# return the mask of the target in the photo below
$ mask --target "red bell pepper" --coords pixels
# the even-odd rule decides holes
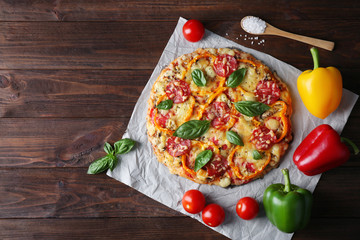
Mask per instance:
[[[342,142],[344,141],[351,145],[354,149],[355,154],[359,154],[359,150],[353,142],[346,138],[340,138],[339,134],[330,126],[326,124],[322,124],[317,127],[309,133],[295,151],[293,156],[293,160],[298,169],[306,175],[311,176],[322,173],[333,168],[340,166],[348,160],[350,156],[350,152],[347,146]]]

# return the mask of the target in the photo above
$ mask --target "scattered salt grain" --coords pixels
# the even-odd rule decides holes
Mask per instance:
[[[242,26],[246,32],[248,32],[252,34],[260,34],[264,33],[266,28],[266,22],[257,17],[251,16],[247,16],[249,17],[245,17],[242,21]],[[245,36],[246,38],[246,35]]]

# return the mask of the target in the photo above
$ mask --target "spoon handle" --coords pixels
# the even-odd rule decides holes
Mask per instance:
[[[267,26],[265,34],[272,35],[276,35],[285,37],[291,39],[306,43],[310,45],[325,49],[331,51],[334,49],[334,42],[304,36],[287,32],[279,29],[267,24]]]

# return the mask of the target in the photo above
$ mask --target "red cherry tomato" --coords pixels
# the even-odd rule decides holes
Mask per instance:
[[[189,20],[184,24],[183,29],[183,34],[185,38],[186,39],[191,42],[196,42],[202,39],[203,36],[205,32],[205,29],[203,25],[200,21],[193,19],[191,20]]]
[[[259,205],[257,201],[253,198],[249,197],[244,197],[239,200],[236,206],[236,211],[239,217],[245,220],[250,220],[256,217],[259,211]]]
[[[204,209],[205,205],[205,198],[203,194],[199,191],[194,189],[187,191],[184,195],[182,199],[182,204],[185,210],[190,213],[195,214],[200,212]]]
[[[202,218],[203,222],[209,226],[214,227],[216,227],[220,225],[224,221],[225,217],[225,213],[222,207],[216,204],[209,204],[203,209],[202,214]]]

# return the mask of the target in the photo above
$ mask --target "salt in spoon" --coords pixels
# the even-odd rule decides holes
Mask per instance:
[[[291,39],[306,43],[311,45],[331,51],[334,49],[334,42],[318,39],[304,36],[287,32],[279,29],[271,25],[256,17],[251,16],[247,16],[242,19],[240,24],[242,28],[246,32],[250,34],[261,35],[273,35],[280,36]],[[252,18],[256,20],[253,24],[265,23],[265,27],[264,31],[260,32],[259,31],[255,32],[250,32],[246,27],[246,25],[244,28],[244,22],[246,18]]]

